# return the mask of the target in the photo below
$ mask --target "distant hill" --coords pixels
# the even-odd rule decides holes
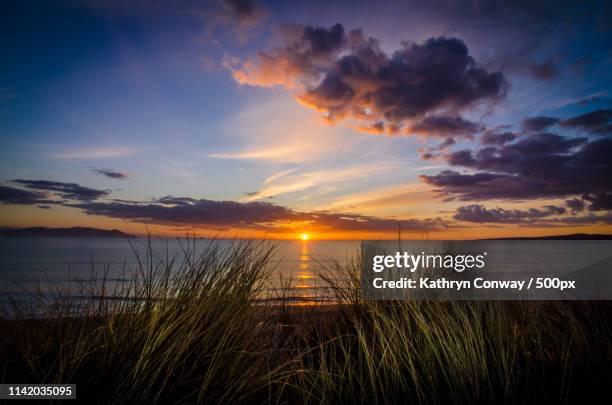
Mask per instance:
[[[87,238],[124,238],[132,236],[116,229],[108,230],[86,227],[57,228],[37,227],[31,227],[29,228],[0,229],[0,236],[11,237],[64,237]]]
[[[602,234],[593,234],[577,233],[575,234],[560,235],[537,237],[509,237],[501,238],[481,239],[484,240],[612,240],[612,235]]]

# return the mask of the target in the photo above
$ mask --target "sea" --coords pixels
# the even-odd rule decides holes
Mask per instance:
[[[52,297],[67,290],[82,297],[86,295],[88,284],[104,278],[111,292],[113,285],[124,283],[131,278],[130,273],[139,269],[139,263],[147,260],[147,239],[97,238],[80,238],[0,237],[0,308],[13,301],[26,301],[35,296]],[[273,254],[269,262],[270,275],[266,298],[278,296],[277,292],[281,290],[283,299],[298,304],[324,302],[327,298],[322,292],[328,286],[319,275],[335,265],[342,269],[349,263],[359,263],[361,241],[296,240],[292,241],[255,241],[273,246]],[[522,272],[526,269],[539,267],[548,275],[560,270],[578,269],[612,256],[612,241],[564,241],[548,240],[524,241],[481,241],[478,249],[489,252],[487,271],[499,271]],[[241,241],[199,239],[195,240],[152,238],[151,243],[153,262],[163,262],[173,258],[179,263],[184,256],[185,250],[192,250],[196,255],[204,251],[212,244],[216,244],[222,249],[229,249]],[[612,297],[612,267],[606,264],[605,269],[608,276],[606,295]]]
[[[76,238],[0,237],[0,300],[27,300],[35,296],[52,297],[69,290],[73,295],[83,295],[88,283],[99,282],[103,277],[110,290],[116,285],[129,281],[131,274],[139,269],[147,259],[148,239],[101,238]],[[283,299],[300,304],[317,302],[323,299],[320,292],[325,286],[318,274],[331,266],[345,266],[349,261],[358,260],[360,241],[325,241],[319,240],[282,241],[255,241],[251,243],[262,249],[272,247],[272,255],[269,261],[269,286],[266,297],[276,297],[279,289],[283,289]],[[196,256],[202,253],[214,243],[220,250],[228,250],[245,241],[196,239],[154,238],[149,242],[153,263],[164,263],[174,258],[177,267],[184,258],[187,250]]]

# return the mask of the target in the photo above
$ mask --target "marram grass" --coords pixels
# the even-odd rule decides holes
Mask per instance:
[[[139,268],[126,272],[126,283],[110,283],[103,274],[78,304],[68,298],[70,291],[49,302],[40,297],[34,313],[16,305],[1,322],[0,352],[2,383],[77,383],[77,398],[92,403],[313,403],[550,403],[570,403],[598,394],[609,394],[612,371],[612,324],[607,303],[527,302],[371,302],[360,298],[358,265],[331,265],[319,271],[336,305],[294,307],[280,299],[265,301],[270,274],[273,246],[264,242],[237,242],[229,249],[214,242],[196,256],[195,242],[186,244],[181,261],[175,258],[155,259],[150,243],[144,254],[137,256]]]

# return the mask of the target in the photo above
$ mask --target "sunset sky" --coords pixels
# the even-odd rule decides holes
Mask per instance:
[[[187,230],[203,235],[281,238],[344,239],[395,238],[400,224],[404,238],[448,239],[612,232],[612,9],[609,2],[562,2],[428,1],[332,1],[282,2],[242,0],[211,1],[2,1],[0,20],[0,227],[89,226],[143,234],[146,226],[161,234],[182,234]]]

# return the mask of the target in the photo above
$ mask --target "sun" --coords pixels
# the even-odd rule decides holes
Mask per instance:
[[[303,241],[308,241],[310,237],[309,234],[305,233],[303,233],[300,235],[300,239]]]

